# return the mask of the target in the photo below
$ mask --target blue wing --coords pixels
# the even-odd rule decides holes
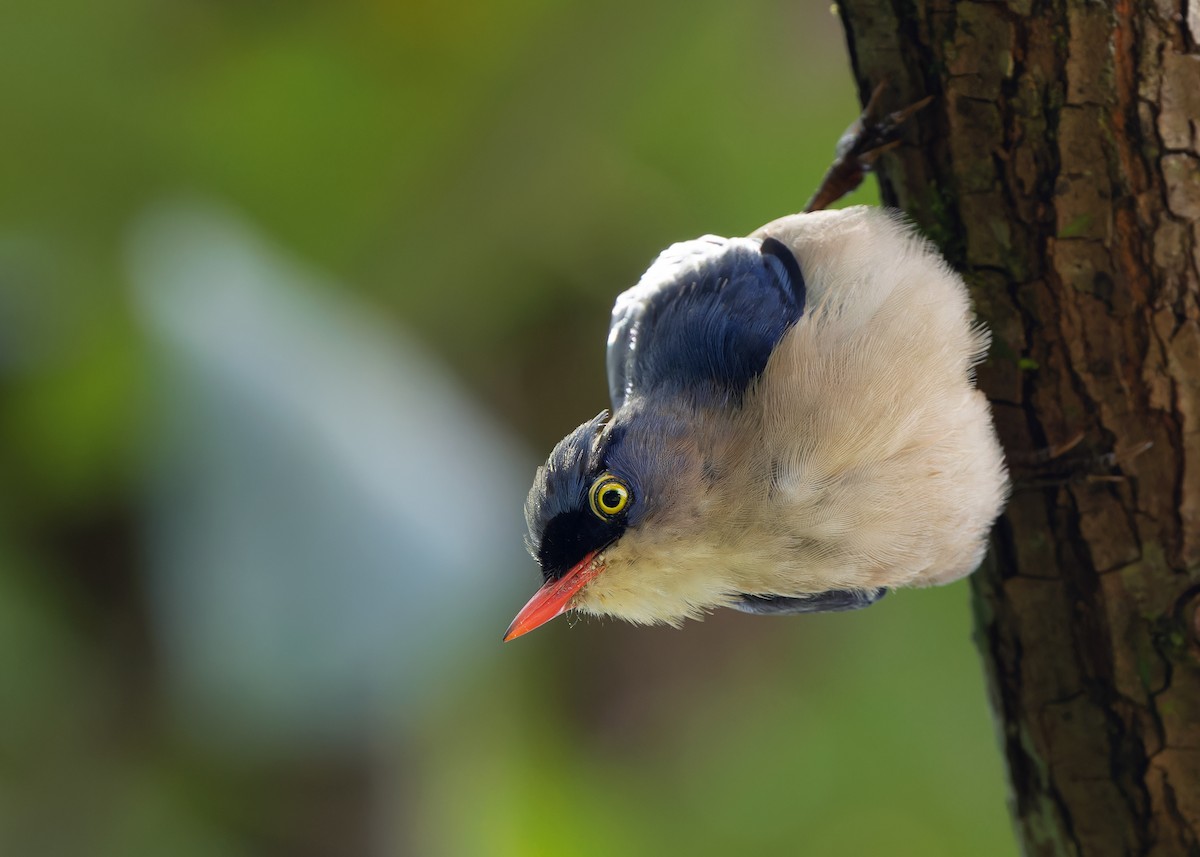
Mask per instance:
[[[614,411],[630,397],[662,391],[688,395],[706,403],[739,403],[747,386],[763,370],[772,351],[788,328],[802,316],[805,305],[805,285],[799,266],[787,247],[775,239],[708,237],[676,244],[663,252],[634,287],[617,297],[608,340],[607,364],[609,385]]]
[[[761,615],[791,615],[804,613],[845,612],[864,608],[872,605],[888,593],[886,587],[872,590],[830,590],[802,598],[778,596],[742,595],[741,600],[729,606],[742,612]]]

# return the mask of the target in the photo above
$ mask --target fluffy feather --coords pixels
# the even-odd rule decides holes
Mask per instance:
[[[792,598],[839,590],[867,593],[882,588],[947,584],[978,567],[989,530],[1007,498],[1007,476],[986,400],[973,384],[973,367],[988,349],[988,333],[973,320],[965,285],[929,244],[893,216],[878,209],[861,207],[785,217],[756,230],[750,240],[776,239],[793,252],[808,293],[803,315],[788,318],[773,349],[736,400],[696,397],[660,384],[638,385],[638,359],[650,365],[678,365],[680,348],[710,349],[701,338],[670,341],[674,362],[658,363],[644,351],[624,367],[608,432],[621,431],[594,466],[631,479],[639,507],[636,519],[598,556],[605,569],[576,596],[572,607],[638,622],[675,624],[716,607],[733,605],[746,595]],[[630,315],[629,302],[644,299],[635,288],[618,299],[613,328]],[[706,355],[695,354],[688,365],[701,363]]]

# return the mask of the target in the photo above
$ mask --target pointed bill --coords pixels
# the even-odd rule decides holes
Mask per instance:
[[[548,582],[540,588],[518,614],[506,631],[503,640],[507,642],[539,627],[567,611],[574,596],[602,570],[604,566],[592,563],[598,551],[592,551],[560,578]]]

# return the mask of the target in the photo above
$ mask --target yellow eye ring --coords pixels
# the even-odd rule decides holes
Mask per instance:
[[[589,490],[589,503],[592,511],[599,517],[606,520],[619,514],[627,507],[631,497],[629,489],[623,481],[610,474],[604,474],[597,478]]]

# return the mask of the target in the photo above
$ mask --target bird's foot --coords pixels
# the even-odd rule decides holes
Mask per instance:
[[[1154,443],[1146,441],[1127,449],[1098,452],[1093,449],[1079,448],[1085,436],[1080,432],[1063,442],[1022,454],[1010,453],[1009,458],[1014,470],[1014,486],[1016,490],[1031,490],[1062,487],[1079,484],[1120,483],[1127,481],[1128,477],[1120,471],[1122,467],[1151,448]]]
[[[806,206],[805,212],[823,210],[857,188],[881,155],[898,147],[900,143],[899,135],[904,124],[911,116],[931,102],[934,97],[928,96],[900,110],[884,114],[881,107],[882,96],[888,85],[886,80],[877,86],[862,113],[847,129],[836,145],[834,162],[826,173],[821,184]]]

